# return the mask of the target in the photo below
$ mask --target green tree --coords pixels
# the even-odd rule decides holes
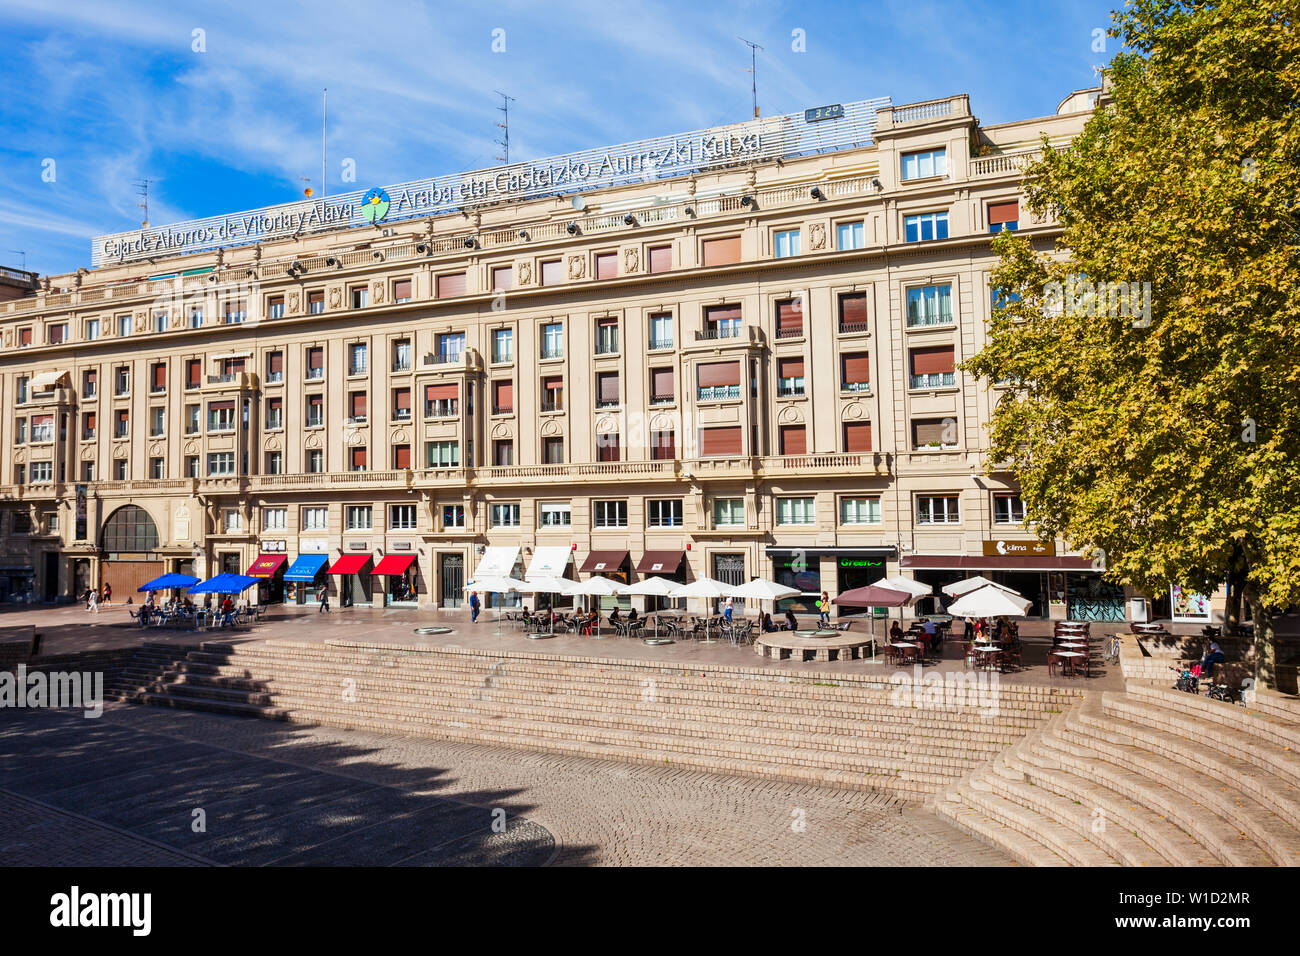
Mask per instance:
[[[1004,303],[995,311],[986,348],[963,367],[988,381],[1013,383],[992,416],[990,461],[1010,469],[1021,482],[1027,515],[1044,537],[1059,535],[1081,549],[1103,553],[1108,577],[1158,594],[1172,582],[1208,592],[1227,581],[1231,608],[1247,599],[1255,623],[1256,677],[1260,686],[1277,687],[1273,615],[1300,601],[1300,282],[1297,200],[1300,195],[1300,36],[1296,2],[1137,0],[1115,15],[1110,33],[1124,45],[1108,68],[1098,108],[1068,150],[1049,149],[1027,172],[1026,197],[1030,210],[1058,218],[1063,230],[1055,250],[1036,249],[1027,237],[1004,232],[993,241],[1001,260],[992,280]]]

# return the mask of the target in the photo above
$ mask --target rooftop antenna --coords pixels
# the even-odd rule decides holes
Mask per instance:
[[[751,83],[753,102],[753,114],[755,119],[759,118],[759,110],[757,102],[756,85],[756,51],[764,48],[757,44],[742,37],[738,37],[740,40],[751,48],[751,69],[741,71],[751,72]]]
[[[494,158],[509,166],[509,139],[508,116],[509,103],[516,99],[501,91],[493,91],[502,97],[502,106],[497,109],[503,113],[503,122],[496,125],[503,130],[503,138],[493,141],[503,147],[503,155]]]
[[[24,250],[6,250],[11,254],[18,254],[22,257],[21,260],[21,270],[26,272],[25,261],[25,255],[26,255]]]
[[[133,184],[137,193],[142,198],[136,205],[143,210],[143,220],[141,224],[141,228],[148,228],[150,224],[148,212],[148,192],[151,181],[146,179],[134,181]]]

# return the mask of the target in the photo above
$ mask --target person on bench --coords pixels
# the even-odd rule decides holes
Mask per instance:
[[[1213,678],[1213,669],[1214,665],[1225,661],[1225,656],[1216,641],[1211,641],[1208,650],[1200,664],[1200,674],[1202,679],[1207,680]]]

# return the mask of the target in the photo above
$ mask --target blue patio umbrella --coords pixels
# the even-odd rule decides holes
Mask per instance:
[[[166,573],[148,582],[137,589],[137,593],[160,590],[188,588],[200,581],[197,577],[178,573]]]
[[[251,576],[228,573],[223,573],[189,588],[189,593],[194,594],[214,593],[221,594],[234,594],[239,593],[259,583],[261,579]]]

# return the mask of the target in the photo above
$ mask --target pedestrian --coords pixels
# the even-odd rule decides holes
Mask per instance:
[[[93,613],[98,613],[98,593],[96,589],[90,588],[87,592],[87,609]]]
[[[103,598],[102,602],[106,607],[111,606],[112,592],[111,584],[105,583],[103,590]]]
[[[819,612],[819,627],[829,627],[830,621],[830,602],[828,592],[823,591],[817,604],[817,608]]]
[[[318,614],[323,613],[330,613],[328,597],[328,588],[326,584],[321,584],[317,592],[317,598],[319,603]]]
[[[469,602],[471,613],[471,623],[476,623],[480,613],[481,605],[477,592],[471,592]]]
[[[725,621],[729,626],[732,622],[733,614],[733,599],[731,596],[727,596],[725,600],[723,615]]]
[[[798,628],[798,622],[791,607],[787,607],[785,614],[785,630],[792,631],[796,631]]]

